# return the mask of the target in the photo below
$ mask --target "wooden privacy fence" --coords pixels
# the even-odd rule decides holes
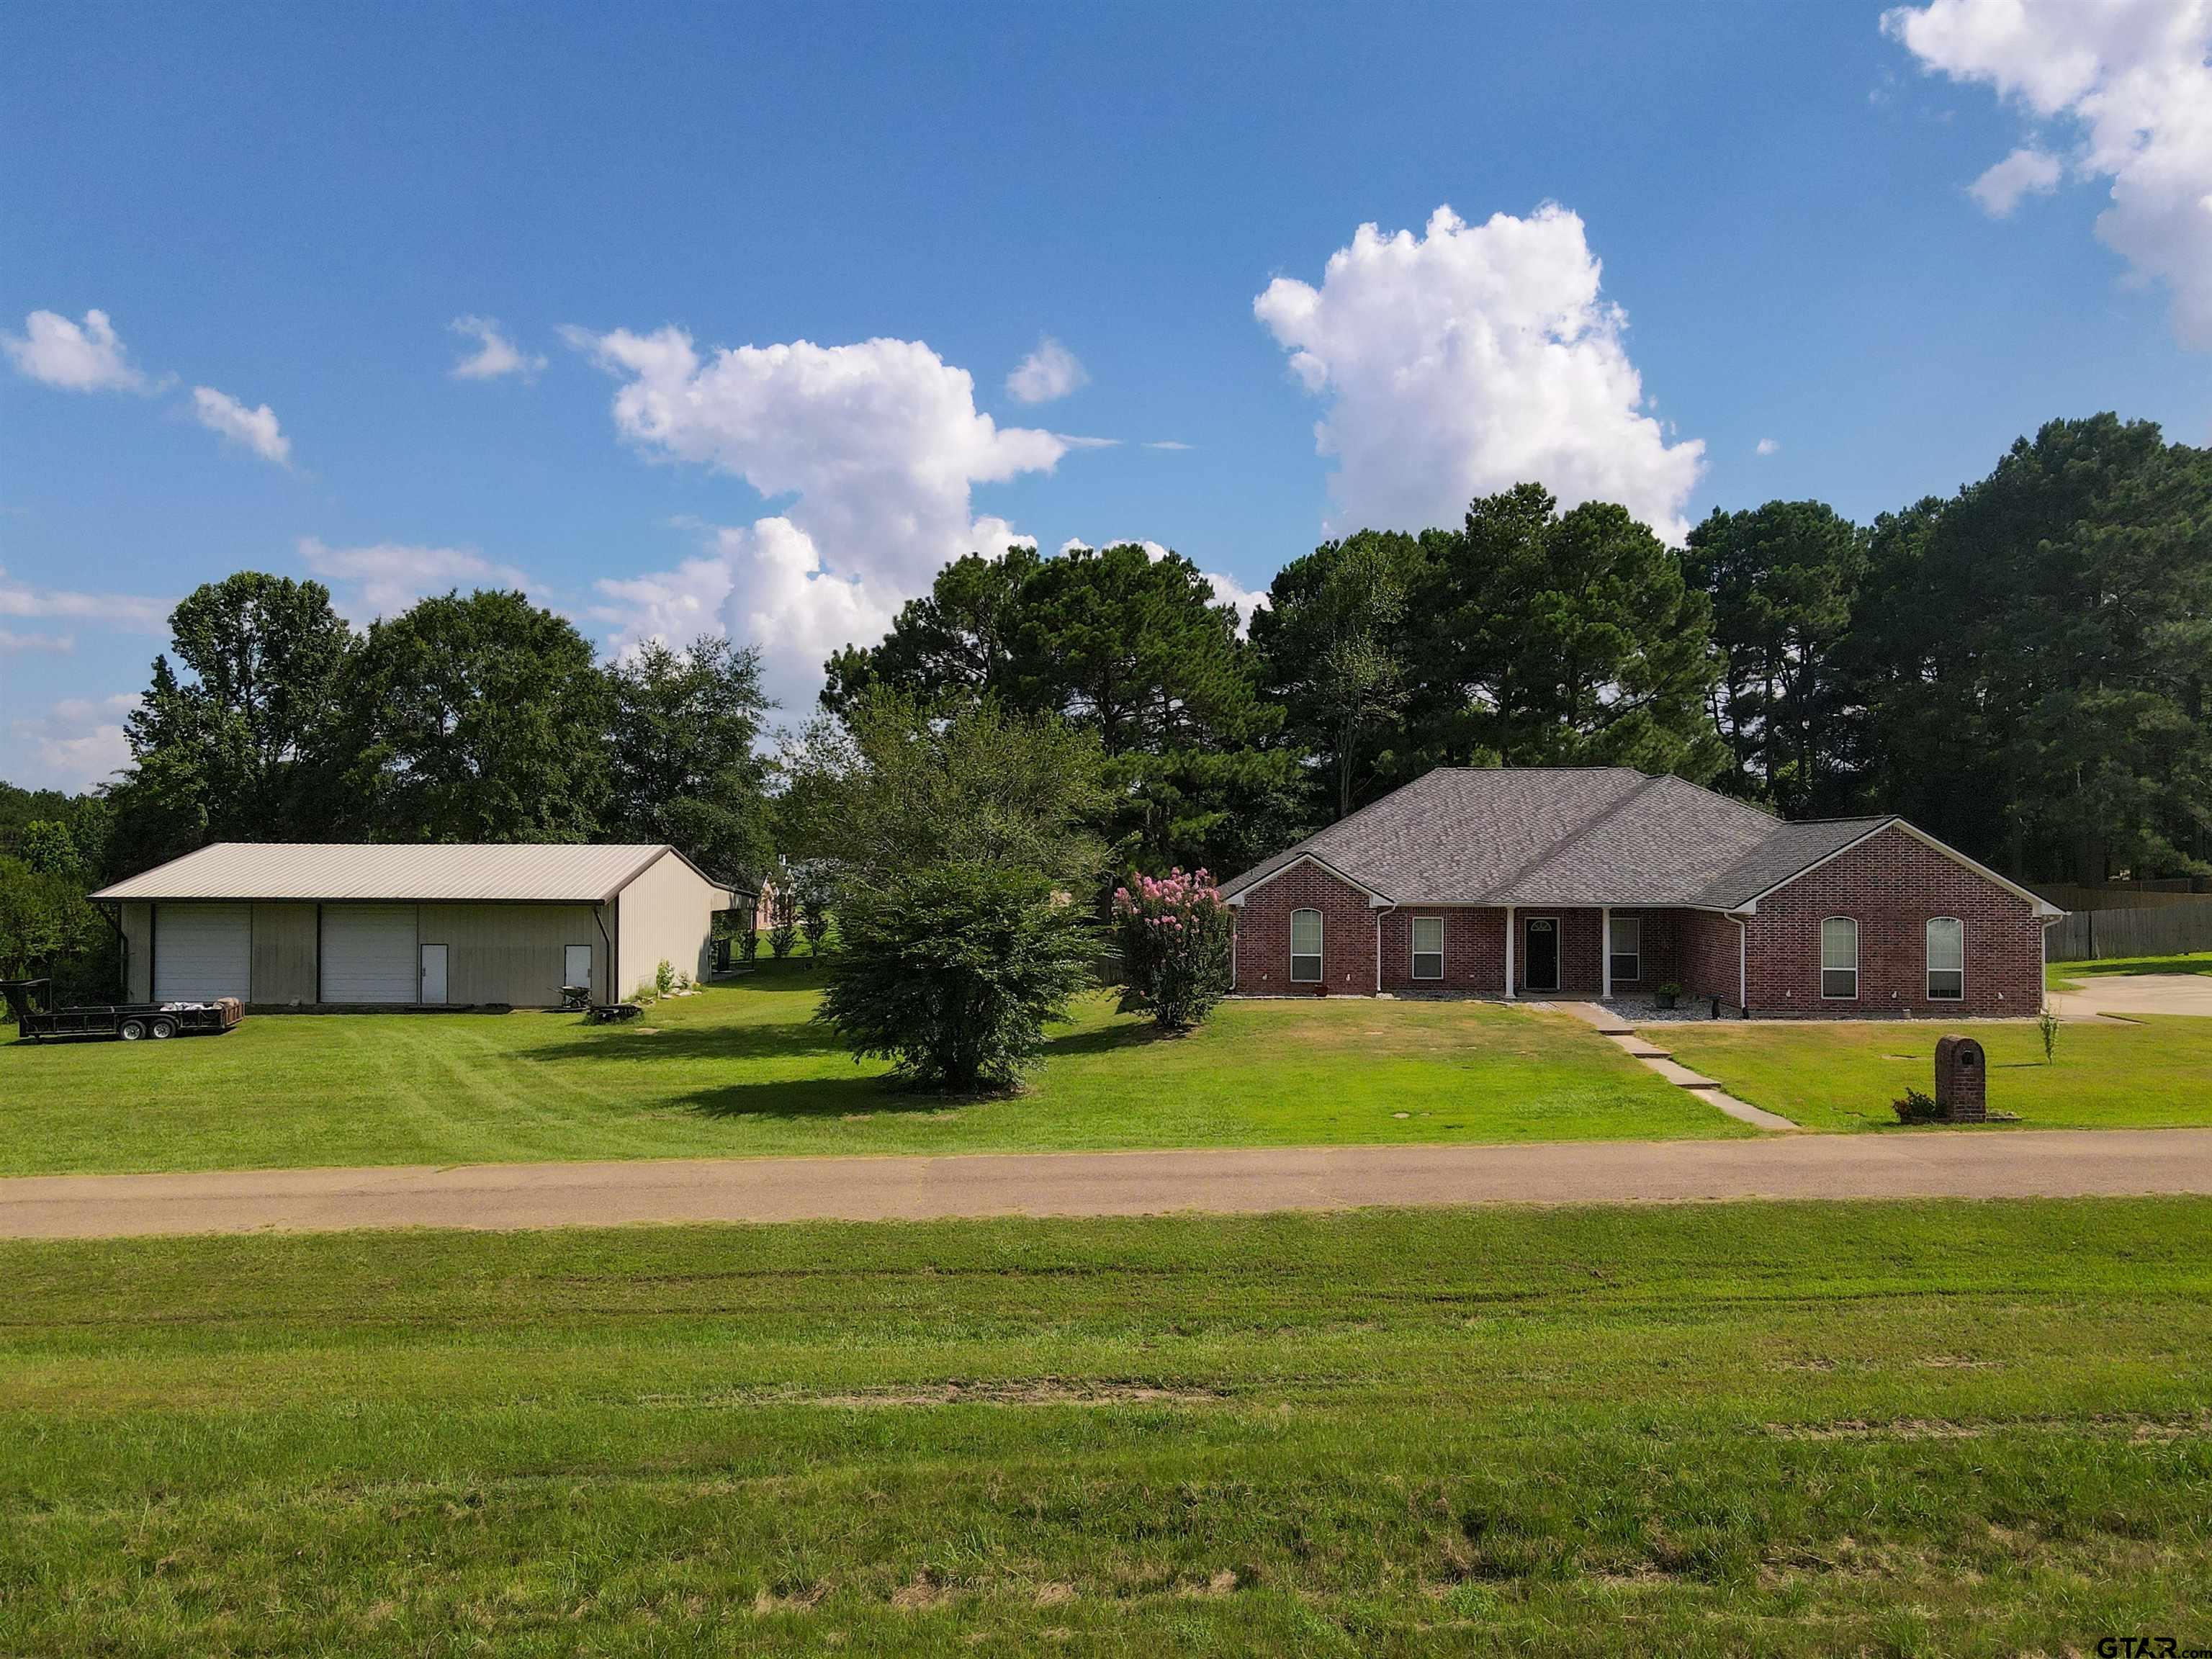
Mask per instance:
[[[2089,886],[2060,884],[2027,884],[2032,890],[2063,909],[2081,912],[2185,905],[2212,893],[2204,878],[2178,878],[2160,880]]]
[[[2050,961],[2063,962],[2161,956],[2212,950],[2212,896],[2154,908],[2102,909],[2071,913],[2052,925],[2046,933],[2046,955]]]

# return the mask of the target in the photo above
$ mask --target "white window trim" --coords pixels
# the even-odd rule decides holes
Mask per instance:
[[[1291,910],[1289,936],[1290,953],[1290,984],[1324,984],[1326,978],[1326,918],[1324,911],[1311,907],[1298,907]],[[1321,937],[1321,950],[1311,953],[1299,953],[1296,948],[1296,925],[1297,916],[1310,913],[1315,917]],[[1316,973],[1310,978],[1302,978],[1297,975],[1296,965],[1302,954],[1312,954],[1318,965]]]
[[[1620,954],[1633,957],[1635,972],[1626,976],[1625,982],[1636,985],[1643,983],[1641,947],[1643,918],[1641,915],[1615,915],[1606,917],[1607,936],[1605,941],[1608,974],[1612,981],[1622,981],[1624,978],[1612,965],[1612,958]],[[1636,950],[1627,952],[1616,951],[1613,945],[1612,930],[1624,922],[1632,925],[1636,931]]]
[[[1442,982],[1445,977],[1447,919],[1441,915],[1415,915],[1408,918],[1408,978],[1425,983]],[[1437,923],[1437,947],[1434,953],[1437,961],[1437,971],[1433,975],[1422,975],[1418,969],[1418,961],[1422,955],[1432,954],[1419,951],[1416,941],[1416,930],[1419,923],[1431,921]]]
[[[1818,943],[1818,967],[1820,999],[1824,1001],[1857,1001],[1860,997],[1863,957],[1859,920],[1856,917],[1838,915],[1824,917],[1821,921]],[[1831,995],[1826,989],[1827,975],[1832,971],[1843,972],[1842,969],[1830,969],[1826,963],[1825,944],[1827,922],[1838,921],[1850,922],[1854,958],[1850,969],[1853,989],[1848,995]]]
[[[1949,916],[1934,916],[1927,919],[1923,925],[1923,997],[1928,1002],[1963,1003],[1967,998],[1967,929],[1962,918]],[[1960,991],[1956,997],[1937,997],[1933,994],[1931,981],[1934,970],[1929,950],[1930,928],[1938,921],[1950,922],[1958,927]]]

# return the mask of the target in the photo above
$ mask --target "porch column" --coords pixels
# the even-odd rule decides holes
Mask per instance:
[[[1504,911],[1504,998],[1510,1000],[1515,999],[1515,908],[1509,904]]]
[[[1609,1000],[1613,994],[1610,959],[1610,906],[1601,907],[1601,1000]]]

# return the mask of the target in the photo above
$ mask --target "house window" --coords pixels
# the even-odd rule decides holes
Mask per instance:
[[[1412,977],[1415,980],[1441,981],[1444,975],[1443,936],[1444,921],[1442,916],[1416,916],[1411,920]]]
[[[1824,1000],[1855,1000],[1858,994],[1858,924],[1853,918],[1829,917],[1821,923],[1821,955],[1820,994]]]
[[[1291,915],[1291,981],[1316,983],[1322,980],[1323,920],[1319,909],[1295,909]]]
[[[1611,918],[1608,946],[1610,959],[1610,977],[1613,982],[1637,982],[1641,979],[1640,962],[1641,918],[1635,916],[1617,916]]]
[[[1926,923],[1926,957],[1927,997],[1929,1000],[1962,1000],[1964,996],[1965,941],[1963,921],[1954,918],[1933,918]]]

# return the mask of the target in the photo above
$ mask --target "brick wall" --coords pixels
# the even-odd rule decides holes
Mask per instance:
[[[2042,1007],[2042,925],[2027,902],[1893,826],[1763,899],[1748,923],[1749,1001],[1755,1017],[1837,1018],[1907,1015],[1923,1018],[2033,1017]],[[1966,926],[1966,1000],[1930,1002],[1926,997],[1924,925],[1932,917],[1956,917]],[[1820,983],[1820,923],[1832,915],[1850,916],[1859,923],[1860,985],[1856,1000],[1823,1000]]]
[[[1708,912],[1680,911],[1673,913],[1676,936],[1675,964],[1672,977],[1681,985],[1686,996],[1696,999],[1719,998],[1727,1007],[1735,1008],[1740,994],[1740,937],[1736,924],[1725,916]]]
[[[1504,912],[1500,908],[1419,908],[1388,912],[1382,917],[1382,983],[1385,990],[1500,996],[1504,989]],[[1411,918],[1416,915],[1444,918],[1444,980],[1413,980],[1411,972]]]
[[[1236,988],[1243,994],[1313,994],[1315,987],[1290,981],[1290,914],[1296,908],[1318,908],[1323,915],[1323,982],[1331,994],[1374,994],[1376,985],[1376,922],[1366,895],[1310,863],[1303,863],[1245,895],[1237,911]]]

